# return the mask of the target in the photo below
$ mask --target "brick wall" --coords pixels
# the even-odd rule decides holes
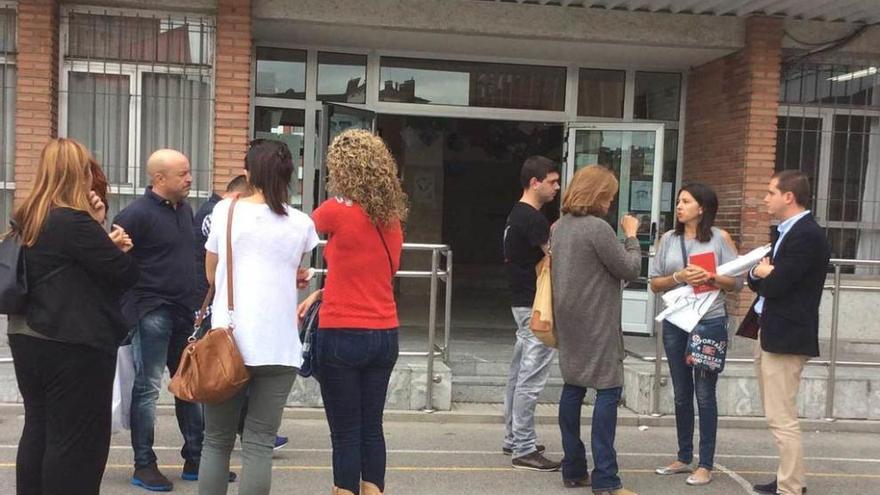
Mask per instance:
[[[684,148],[683,180],[704,182],[712,186],[719,195],[719,209],[716,224],[730,232],[742,252],[768,242],[770,221],[762,202],[767,183],[774,170],[782,32],[781,19],[765,17],[751,17],[746,20],[746,46],[738,52],[693,69],[689,75]],[[743,316],[754,295],[746,288],[729,310],[733,316]]]
[[[214,144],[214,169],[213,184],[215,190],[224,190],[229,180],[243,172],[244,157],[249,139],[249,112],[251,88],[251,59],[252,47],[251,24],[251,0],[218,0],[217,25],[217,45],[215,69],[215,121]]]
[[[16,186],[14,203],[19,204],[32,189],[41,150],[49,138],[57,136],[58,38],[58,5],[56,0],[20,0],[18,4],[17,31],[18,36],[16,106],[15,124],[16,128],[15,175]]]

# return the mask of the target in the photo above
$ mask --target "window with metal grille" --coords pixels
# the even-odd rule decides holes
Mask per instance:
[[[102,165],[110,183],[110,215],[114,215],[149,185],[145,163],[151,152],[161,148],[172,148],[183,152],[190,160],[193,178],[190,200],[195,206],[211,194],[211,182],[213,107],[213,69],[215,30],[214,18],[208,16],[74,7],[63,10],[61,25],[62,71],[60,75],[59,133],[84,142]]]
[[[813,197],[810,207],[819,222],[826,230],[833,249],[833,258],[880,259],[880,81],[879,60],[874,63],[850,65],[804,63],[784,65],[781,78],[776,155],[776,170],[799,169],[810,177]],[[871,269],[855,269],[856,273],[871,274]]]
[[[0,2],[0,171],[2,175],[0,179],[0,220],[2,224],[0,232],[5,231],[11,216],[15,185],[14,169],[15,149],[15,121],[16,53],[16,13],[15,4]]]

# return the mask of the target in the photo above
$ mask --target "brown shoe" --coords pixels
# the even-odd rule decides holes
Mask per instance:
[[[636,493],[624,488],[608,491],[594,492],[594,495],[638,495]]]
[[[368,482],[361,481],[360,486],[360,495],[383,495],[378,486],[372,483]]]
[[[332,495],[354,495],[352,491],[342,489],[334,486],[332,489]]]

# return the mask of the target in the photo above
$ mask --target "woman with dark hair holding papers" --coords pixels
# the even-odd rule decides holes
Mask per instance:
[[[713,226],[718,206],[717,196],[711,188],[701,183],[691,183],[683,187],[678,193],[675,228],[662,236],[649,275],[652,292],[663,293],[686,284],[692,286],[695,292],[720,289],[719,293],[695,327],[691,331],[725,345],[727,341],[727,316],[725,308],[725,292],[741,290],[743,278],[715,275],[715,267],[736,259],[737,252],[733,241],[727,232]],[[691,333],[668,321],[663,321],[663,340],[673,386],[678,442],[677,459],[669,465],[655,470],[660,476],[691,472],[686,481],[688,485],[705,485],[711,482],[717,429],[717,411],[716,388],[718,372],[699,367],[695,369],[689,360],[688,349]],[[695,393],[698,405],[700,439],[698,468],[693,470],[694,397]]]

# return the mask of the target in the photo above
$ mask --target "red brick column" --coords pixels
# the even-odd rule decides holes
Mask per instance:
[[[215,115],[213,184],[215,190],[224,190],[230,179],[244,172],[243,165],[249,137],[249,122],[251,83],[252,24],[250,0],[218,0],[216,57],[215,66]]]
[[[57,136],[58,109],[57,105],[59,44],[58,27],[59,16],[57,0],[20,0],[18,4],[17,29],[18,43],[16,64],[17,68],[16,109],[15,121],[16,129],[15,170],[15,203],[19,205],[32,188],[41,150],[48,139]]]
[[[683,181],[702,181],[712,186],[719,195],[718,226],[729,231],[743,252],[769,241],[770,220],[762,201],[767,183],[774,170],[782,35],[782,21],[776,18],[764,17],[751,17],[746,20],[746,45],[741,51],[693,69],[689,77],[685,133]],[[745,289],[734,306],[729,308],[733,316],[743,316],[754,296]]]

